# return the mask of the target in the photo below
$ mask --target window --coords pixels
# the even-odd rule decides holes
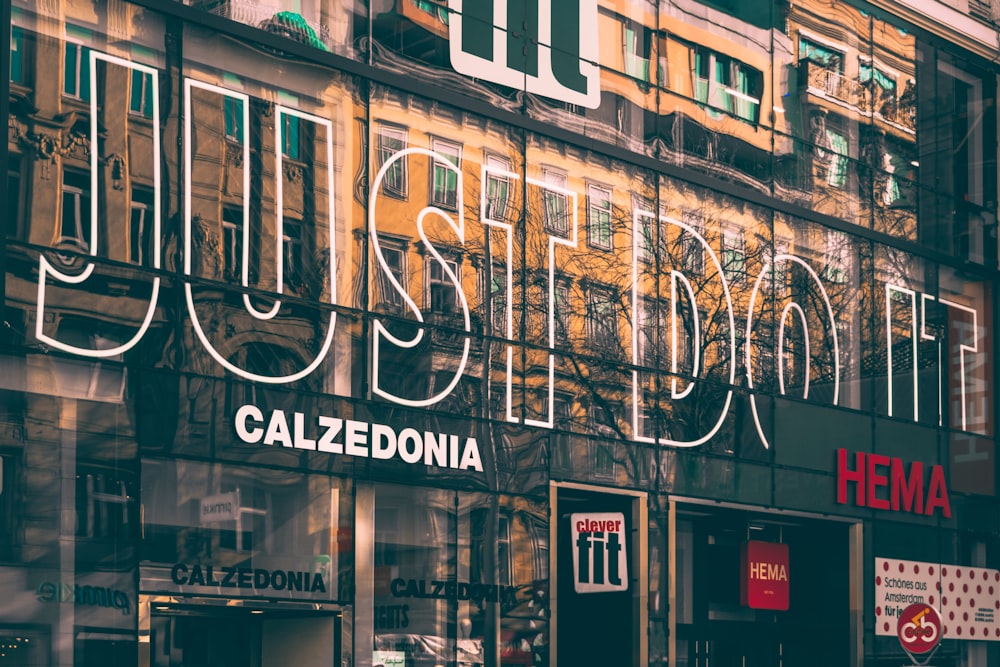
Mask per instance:
[[[546,187],[542,190],[544,225],[546,231],[559,236],[568,237],[570,229],[568,197],[564,191],[567,187],[568,181],[565,173],[543,167],[543,180],[546,186],[562,189],[554,190]]]
[[[407,289],[406,264],[406,241],[379,236],[379,241],[382,258],[390,270],[388,275],[382,266],[377,266],[378,286],[377,304],[394,311],[402,309],[404,304],[403,297],[392,284],[389,278],[389,273],[402,287]]]
[[[64,53],[64,70],[63,91],[65,95],[85,101],[90,101],[90,49],[78,43],[66,42]]]
[[[129,259],[131,263],[148,266],[153,266],[154,198],[153,190],[134,185],[131,194],[129,236]]]
[[[62,216],[58,243],[73,245],[84,251],[88,249],[91,230],[91,207],[90,178],[88,174],[66,170],[63,175],[62,198]]]
[[[243,215],[242,209],[234,206],[223,206],[222,233],[222,247],[223,277],[231,281],[242,281]]]
[[[435,259],[427,258],[428,303],[432,312],[442,314],[449,314],[456,311],[458,303],[458,297],[455,285],[448,276],[442,264]],[[444,262],[460,280],[459,265],[457,261],[445,259]]]
[[[511,575],[512,565],[511,538],[511,520],[505,513],[501,512],[497,518],[497,580],[499,585],[508,586],[512,583]]]
[[[721,109],[734,115],[743,120],[753,123],[758,122],[760,102],[763,86],[763,76],[761,72],[739,61],[701,46],[696,46],[693,51],[694,62],[693,67],[695,99],[715,109]]]
[[[570,300],[570,285],[566,282],[557,280],[554,289],[554,333],[555,343],[563,345],[569,343],[572,312]]]
[[[722,240],[722,261],[724,273],[727,280],[731,282],[739,281],[744,277],[746,269],[746,251],[745,240],[740,229],[723,229]]]
[[[491,301],[493,336],[507,336],[507,281],[506,268],[502,265],[493,264],[490,279],[490,295]]]
[[[625,24],[623,28],[624,70],[628,76],[645,81],[649,81],[649,68],[648,37],[641,26],[637,30]]]
[[[704,273],[704,247],[696,236],[704,236],[705,221],[703,216],[689,212],[682,212],[682,222],[692,228],[693,232],[685,230],[682,234],[680,242],[681,263],[686,274],[695,275],[700,275]]]
[[[131,69],[130,105],[129,109],[132,114],[141,116],[145,118],[152,118],[153,114],[153,96],[155,92],[153,89],[153,78],[151,73],[143,72],[136,69]]]
[[[380,167],[388,163],[395,154],[405,149],[407,144],[406,129],[382,125],[378,129],[378,163]],[[406,197],[408,192],[407,173],[407,159],[400,159],[392,162],[390,167],[386,170],[382,183],[383,192],[388,195],[398,197]]]
[[[281,136],[282,145],[281,148],[282,156],[288,159],[298,161],[301,157],[301,138],[300,134],[301,122],[301,118],[292,114],[285,113],[281,115],[283,124]]]
[[[432,139],[431,148],[434,153],[446,159],[444,160],[436,158],[432,161],[431,200],[434,204],[450,210],[456,210],[458,199],[458,173],[447,165],[461,169],[461,145],[437,139]]]
[[[225,138],[230,141],[242,143],[244,139],[243,116],[244,112],[243,105],[243,100],[228,96],[223,97],[224,125]]]
[[[303,284],[303,224],[301,220],[285,216],[282,221],[282,255],[283,285],[288,286],[299,286]]]
[[[830,146],[831,154],[830,164],[827,174],[826,183],[831,186],[838,188],[842,188],[846,185],[847,179],[849,147],[847,139],[844,135],[837,132],[831,129],[826,129],[826,136]]]
[[[611,288],[599,287],[591,287],[587,292],[586,315],[587,336],[591,345],[605,351],[619,348],[619,338],[617,316],[617,302],[615,293]]]
[[[601,249],[610,250],[612,246],[612,230],[611,225],[612,215],[611,190],[597,185],[588,185],[588,241],[591,246]]]
[[[509,160],[497,156],[487,155],[486,160],[487,171],[486,192],[486,216],[487,220],[504,221],[507,214],[510,194],[510,177],[496,172],[509,172],[511,167]]]
[[[830,47],[818,43],[800,35],[799,40],[799,49],[798,56],[799,60],[807,60],[827,70],[842,74],[844,71],[844,53]]]
[[[831,230],[827,235],[822,275],[828,282],[842,284],[848,282],[851,259],[851,241],[846,233]]]
[[[640,302],[640,308],[637,314],[639,329],[637,338],[638,346],[636,358],[636,363],[647,368],[656,368],[658,354],[661,362],[666,358],[668,347],[666,343],[668,335],[666,316],[668,311],[666,304],[659,303],[654,299],[642,298]]]
[[[633,218],[636,228],[633,233],[639,234],[637,252],[639,261],[649,264],[653,263],[657,228],[657,222],[652,203],[640,197],[633,195],[632,203],[633,209]]]
[[[14,26],[11,30],[10,69],[9,75],[11,83],[25,83],[25,44],[24,33],[21,28]]]
[[[127,536],[130,522],[129,511],[133,498],[125,481],[117,477],[112,470],[90,469],[80,467],[76,476],[76,536],[94,539],[120,539]]]
[[[0,234],[5,234],[13,237],[19,234],[20,228],[21,176],[21,156],[11,153],[8,158],[7,183],[7,193],[6,216],[5,221],[0,229]]]

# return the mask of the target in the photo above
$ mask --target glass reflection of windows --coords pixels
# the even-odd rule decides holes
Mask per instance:
[[[605,250],[610,250],[612,246],[612,191],[608,188],[592,184],[588,186],[588,243],[593,247]]]
[[[382,257],[392,276],[405,290],[408,286],[407,271],[407,244],[406,240],[379,235],[379,241]],[[404,304],[403,296],[392,284],[383,266],[377,266],[378,282],[378,293],[376,297],[376,303],[392,312],[400,311]]]
[[[569,215],[568,196],[563,192],[543,187],[542,192],[544,223],[546,231],[564,237],[569,236]],[[568,181],[566,173],[549,168],[543,168],[543,181],[547,185],[566,190]]]
[[[223,98],[224,130],[225,138],[231,142],[242,143],[244,138],[243,117],[243,101],[232,97],[227,96]]]
[[[624,67],[625,74],[633,78],[648,82],[649,78],[649,37],[647,29],[637,24],[625,23],[623,27]]]
[[[14,26],[11,30],[10,65],[9,79],[13,83],[21,84],[25,83],[25,45],[24,32],[21,28]]]
[[[243,220],[243,210],[234,206],[223,206],[222,213],[222,272],[225,279],[232,281],[240,281],[242,276]]]
[[[702,244],[695,235],[704,236],[705,220],[702,215],[686,211],[682,213],[682,221],[692,229],[693,233],[685,230],[680,239],[681,263],[685,274],[694,275],[702,275],[704,271],[704,249]]]
[[[109,470],[79,466],[76,475],[76,536],[91,539],[119,539],[129,534],[130,526],[130,507],[134,500],[125,481]]]
[[[91,226],[91,205],[90,178],[88,174],[69,170],[65,170],[63,174],[62,195],[62,215],[58,243],[71,245],[85,251],[89,246],[88,240]]]
[[[407,132],[405,128],[380,124],[378,130],[378,164],[380,168],[390,161],[393,156],[407,147]],[[382,183],[383,192],[388,195],[400,198],[406,198],[408,191],[408,173],[407,164],[408,160],[404,158],[393,161],[386,171]]]
[[[459,144],[439,139],[431,139],[431,149],[434,153],[443,157],[446,161],[435,158],[432,163],[431,192],[431,200],[433,204],[449,210],[457,210],[458,192],[458,173],[448,166],[448,162],[455,168],[461,168],[461,152],[462,148]]]
[[[735,228],[724,228],[722,236],[722,267],[728,282],[740,281],[745,275],[746,269],[746,245],[742,230]]]
[[[130,99],[129,108],[130,113],[144,118],[151,119],[153,115],[153,78],[151,73],[141,71],[134,68],[131,72]]]
[[[135,264],[152,266],[153,260],[154,200],[154,193],[152,189],[133,185],[131,193],[129,237],[129,261]]]
[[[599,351],[619,351],[620,339],[618,330],[617,309],[617,303],[615,291],[610,287],[590,286],[587,290],[586,315],[586,328],[589,344]]]
[[[445,271],[444,267],[438,260],[428,257],[427,262],[427,274],[428,304],[431,312],[442,314],[452,314],[458,309],[458,296],[456,287]],[[458,261],[451,259],[443,260],[459,280],[461,280],[460,265]]]
[[[63,92],[66,96],[75,98],[86,102],[90,100],[90,49],[79,42],[67,41],[64,46],[63,81]],[[74,35],[88,41],[92,36],[89,31],[67,25],[67,37],[72,39]]]
[[[489,170],[487,174],[486,193],[486,219],[497,221],[504,221],[507,214],[510,194],[510,177],[495,172],[509,172],[511,167],[510,161],[505,158],[492,155],[486,155],[486,165]]]
[[[740,61],[702,46],[695,46],[693,50],[693,88],[696,100],[714,109],[724,110],[747,122],[756,123],[758,119],[763,80],[761,72]]]
[[[303,242],[303,224],[301,220],[285,216],[282,221],[282,241],[283,281],[285,285],[295,287],[303,285],[303,261],[304,257]]]
[[[850,239],[846,233],[835,231],[828,231],[826,235],[826,247],[822,272],[822,277],[831,283],[842,284],[848,282],[850,274],[851,258],[852,252]]]
[[[301,144],[301,133],[302,119],[295,115],[285,113],[282,117],[283,124],[282,133],[282,146],[281,148],[283,157],[290,160],[299,161],[302,153]]]

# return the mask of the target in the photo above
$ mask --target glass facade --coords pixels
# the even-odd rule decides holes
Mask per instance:
[[[895,632],[902,599],[934,605],[942,617],[938,667],[986,667],[1000,660],[1000,537],[995,424],[997,229],[997,47],[919,18],[840,0],[792,0],[759,4],[686,0],[396,1],[14,1],[5,28],[3,103],[8,112],[0,270],[0,665],[529,665],[896,665],[905,656]],[[758,571],[747,554],[757,542],[782,546],[785,555]],[[766,572],[779,606],[753,602],[753,572]],[[913,596],[933,569],[935,593]]]

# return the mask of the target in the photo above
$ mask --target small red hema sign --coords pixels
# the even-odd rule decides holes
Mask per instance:
[[[789,609],[789,552],[787,544],[773,543],[758,541],[749,541],[743,545],[741,555],[741,604],[753,609],[785,610]]]
[[[574,587],[576,593],[591,593],[623,591],[628,589],[625,521],[623,513],[572,513],[571,517]]]

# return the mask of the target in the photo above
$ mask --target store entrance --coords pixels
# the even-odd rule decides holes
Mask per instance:
[[[300,667],[327,667],[340,664],[341,612],[335,609],[311,609],[314,605],[221,599],[181,600],[175,598],[144,596],[143,612],[148,612],[148,654],[141,650],[140,664],[150,667],[283,667],[289,665]]]
[[[850,624],[849,524],[788,515],[677,503],[676,559],[677,595],[676,615],[678,664],[687,667],[841,667],[849,663]],[[758,558],[748,558],[748,545],[780,545],[763,578],[782,579],[785,587],[769,582],[765,589],[788,597],[774,609],[747,600],[747,590],[754,575],[747,562],[760,564]]]

